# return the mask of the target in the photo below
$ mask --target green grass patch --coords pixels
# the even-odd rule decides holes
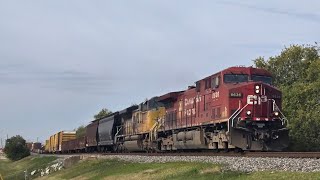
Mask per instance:
[[[126,162],[114,159],[115,160],[89,160],[81,161],[70,168],[55,172],[45,177],[41,179],[104,179],[108,180],[131,179],[146,179],[159,180],[172,179],[181,180],[196,179],[237,180],[257,180],[255,179],[264,180],[284,180],[288,179],[292,180],[315,179],[320,179],[320,173],[285,172],[279,172],[275,171],[247,173],[240,172],[224,171],[221,165],[206,163],[184,162],[156,163],[138,163]],[[47,157],[31,156],[15,162],[7,160],[0,160],[0,172],[5,180],[18,179],[24,179],[24,170],[28,169],[29,173],[33,170],[37,169],[44,168],[54,161],[57,157]]]
[[[58,158],[54,157],[46,157],[34,156],[30,156],[21,160],[13,162],[14,161],[6,160],[0,160],[0,173],[5,180],[8,179],[24,179],[24,172],[26,169],[29,173],[34,170],[44,168],[49,164]]]
[[[87,179],[184,179],[188,178],[190,179],[202,177],[206,179],[206,177],[212,177],[212,175],[216,175],[216,179],[223,179],[227,176],[238,176],[242,174],[236,173],[221,173],[221,169],[219,165],[200,163],[188,163],[184,162],[164,163],[133,163],[114,160],[98,160],[94,161],[92,160],[80,163],[69,169],[66,169],[56,173],[53,177],[56,179],[76,179],[80,178]]]
[[[261,172],[247,173],[227,171],[223,171],[222,166],[208,163],[175,162],[165,163],[134,163],[117,160],[85,160],[69,168],[54,173],[43,179],[104,179],[108,180],[131,179],[150,179],[154,180],[171,179],[181,180],[196,179],[201,179],[232,180],[236,179],[243,180],[250,179],[248,180],[281,179],[299,180],[306,179],[320,179],[320,173],[310,173],[288,172]]]

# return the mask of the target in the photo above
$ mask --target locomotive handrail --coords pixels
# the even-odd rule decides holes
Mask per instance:
[[[164,122],[162,118],[158,118],[155,123],[152,127],[151,129],[149,138],[150,138],[149,140],[151,141],[153,137],[153,141],[154,140],[158,137],[155,136],[157,135],[156,131],[162,126]]]
[[[240,101],[239,102],[239,108],[230,116],[229,120],[228,133],[230,130],[230,119],[232,124],[231,125],[233,128],[234,126],[234,120],[246,107],[250,104],[247,104],[241,108]]]
[[[117,131],[115,135],[114,142],[115,144],[117,139],[118,138],[116,138],[121,130],[122,128],[122,126],[117,126]]]
[[[233,118],[232,121],[232,128],[233,126],[235,117],[236,118],[246,107],[250,104],[247,104],[241,108],[236,114]]]
[[[230,130],[230,122],[234,115],[240,110],[241,106],[241,101],[239,101],[239,107],[230,117],[228,121],[228,133]]]
[[[273,102],[273,106],[275,106],[276,107],[278,112],[282,115],[283,118],[282,119],[280,118],[282,122],[282,125],[289,125],[289,123],[286,117],[282,112],[276,103],[274,99],[268,99],[271,100]]]
[[[156,128],[159,123],[157,120],[155,123],[151,128],[150,132],[149,141],[153,141],[151,140],[155,137],[153,137],[155,133],[154,132]]]

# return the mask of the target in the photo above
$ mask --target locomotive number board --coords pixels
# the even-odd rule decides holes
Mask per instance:
[[[243,94],[241,93],[235,92],[231,92],[230,95],[231,98],[242,98]]]

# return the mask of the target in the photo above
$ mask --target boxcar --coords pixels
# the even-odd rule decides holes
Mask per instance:
[[[33,145],[32,146],[31,151],[35,153],[39,153],[42,151],[40,151],[42,147],[42,144],[39,142],[35,142],[31,144]]]
[[[64,153],[69,153],[70,151],[70,146],[69,145],[70,141],[64,141],[66,142],[62,142],[62,148],[61,152]]]
[[[46,140],[45,142],[45,146],[44,151],[45,153],[49,153],[50,145],[50,140]]]
[[[75,139],[76,137],[76,132],[72,131],[61,131],[55,134],[50,137],[50,147],[49,152],[52,153],[58,153],[62,152],[62,146],[63,142],[64,142]]]
[[[77,152],[85,152],[86,146],[86,137],[84,136],[76,139],[75,140],[75,148]]]

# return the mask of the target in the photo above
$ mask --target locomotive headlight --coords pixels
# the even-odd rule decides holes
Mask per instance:
[[[255,92],[256,94],[260,93],[260,87],[261,86],[257,85],[255,87]]]
[[[275,111],[277,112],[274,112],[275,117],[276,116],[279,116],[279,112]]]
[[[251,111],[249,110],[245,113],[249,116],[251,115]]]

